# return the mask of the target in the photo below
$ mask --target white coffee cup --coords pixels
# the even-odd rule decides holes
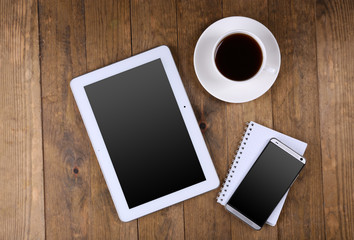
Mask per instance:
[[[244,80],[240,80],[240,81],[244,82],[245,81],[252,81],[252,79],[255,79],[260,75],[262,71],[266,71],[273,74],[276,74],[276,69],[272,68],[273,67],[266,66],[267,54],[265,47],[263,43],[259,37],[252,33],[246,30],[240,29],[238,30],[234,30],[227,32],[219,37],[219,38],[216,42],[213,48],[213,59],[212,59],[214,71],[218,73],[219,76],[225,80],[232,81],[234,82],[239,80],[229,79],[220,72],[216,65],[215,59],[219,45],[221,44],[223,40],[231,35],[238,34],[244,34],[250,37],[257,42],[262,52],[262,63],[259,69],[253,76],[248,79]]]
[[[223,101],[233,103],[241,103],[253,100],[261,96],[268,91],[275,81],[279,73],[281,61],[280,50],[275,38],[268,28],[256,20],[245,17],[238,16],[234,16],[221,19],[210,25],[202,34],[198,40],[195,49],[193,61],[195,71],[199,81],[206,91],[215,97]],[[261,64],[255,65],[254,71],[247,76],[245,76],[246,80],[235,80],[224,76],[219,70],[216,64],[216,51],[221,42],[230,35],[239,33],[246,35],[255,40],[259,46],[261,50],[263,58]]]

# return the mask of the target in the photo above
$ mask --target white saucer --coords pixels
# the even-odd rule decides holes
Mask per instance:
[[[271,32],[262,24],[252,19],[244,17],[227,17],[216,22],[209,26],[201,35],[196,45],[194,53],[194,66],[197,77],[204,88],[213,96],[221,100],[232,103],[239,103],[251,101],[263,95],[274,84],[279,72],[281,59],[279,47],[275,38]],[[256,76],[249,80],[243,81],[235,81],[229,80],[222,76],[217,70],[214,60],[214,47],[223,35],[234,30],[246,31],[257,36],[262,43],[267,55],[263,60],[266,67],[274,71],[261,71]]]

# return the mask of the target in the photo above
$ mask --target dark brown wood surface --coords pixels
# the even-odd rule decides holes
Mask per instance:
[[[322,0],[317,2],[316,9],[317,66],[319,104],[318,109],[320,120],[321,155],[322,165],[323,192],[324,214],[326,234],[328,239],[349,239],[354,238],[354,128],[354,50],[353,46],[354,26],[354,1],[338,1]]]
[[[0,130],[0,239],[43,239],[45,235],[45,228],[43,176],[43,157],[42,134],[41,104],[40,68],[38,33],[38,21],[37,0],[14,1],[8,0],[0,2]]]
[[[354,96],[354,2],[347,0],[252,0],[210,0],[206,1],[188,0],[104,0],[100,1],[56,0],[2,0],[0,6],[0,239],[257,239],[354,239],[354,233]],[[305,154],[307,165],[290,191],[277,225],[273,227],[266,226],[260,231],[253,230],[228,213],[216,201],[217,189],[128,223],[120,222],[69,86],[72,78],[160,45],[168,45],[171,50],[220,179],[224,179],[243,131],[244,122],[252,120],[307,142],[308,148]],[[227,16],[246,16],[260,21],[272,31],[280,46],[282,58],[280,74],[272,89],[256,100],[242,104],[232,104],[219,101],[204,90],[194,73],[193,54],[195,45],[202,32],[213,22]]]

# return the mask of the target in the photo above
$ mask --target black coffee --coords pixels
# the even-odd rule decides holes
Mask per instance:
[[[228,36],[221,41],[216,49],[215,60],[216,65],[218,69],[226,78],[237,81],[241,81],[249,79],[255,75],[259,70],[262,64],[263,58],[261,47],[259,45],[253,38],[246,34],[237,33]]]

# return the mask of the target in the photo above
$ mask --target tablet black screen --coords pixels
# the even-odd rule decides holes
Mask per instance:
[[[94,113],[96,119],[128,204],[129,209],[187,187],[204,181],[205,177],[195,151],[162,64],[161,59],[153,61],[89,85],[85,86],[85,90]]]

